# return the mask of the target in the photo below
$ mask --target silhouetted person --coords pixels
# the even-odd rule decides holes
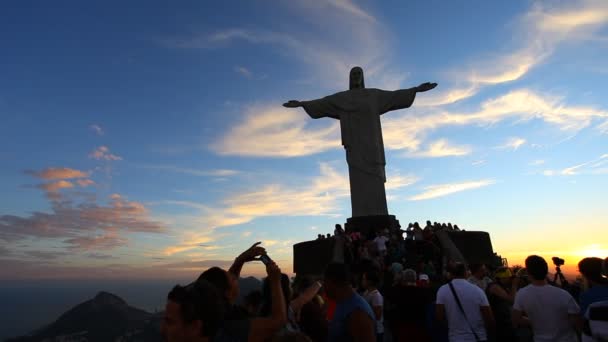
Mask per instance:
[[[450,341],[484,341],[488,339],[488,331],[493,331],[495,323],[491,308],[484,292],[477,286],[469,282],[465,279],[466,275],[466,268],[464,264],[460,263],[455,263],[450,272],[454,280],[440,288],[437,294],[436,307],[436,316],[438,321],[443,321],[447,319],[448,325],[448,333]]]
[[[328,323],[326,315],[325,304],[320,294],[321,284],[309,278],[304,278],[298,283],[297,296],[291,303],[293,308],[295,308],[299,318],[299,324],[300,330],[308,336],[314,341],[327,341],[327,335]],[[297,309],[302,302],[301,308]],[[306,299],[311,298],[310,301]]]
[[[344,233],[344,231],[340,224],[336,224],[335,226],[334,235],[339,236],[339,235],[343,235]]]
[[[249,317],[256,317],[260,314],[261,306],[262,308],[263,299],[262,292],[258,290],[252,291],[244,297],[244,303],[245,309],[249,315]]]
[[[584,315],[589,305],[595,302],[604,301],[608,301],[608,280],[602,274],[603,259],[598,258],[584,258],[579,262],[578,267],[586,283],[586,288],[589,289],[580,294],[580,301],[581,313]]]
[[[484,291],[486,290],[488,284],[493,281],[487,276],[488,272],[486,266],[483,264],[475,263],[470,265],[471,276],[468,279],[468,281],[477,286]]]
[[[579,326],[580,318],[580,309],[572,296],[563,289],[549,285],[547,281],[548,266],[545,260],[540,256],[532,255],[527,258],[525,263],[528,274],[532,283],[518,291],[515,298],[512,321],[515,326],[531,326],[534,334],[534,342],[565,341],[577,342],[575,327]]]
[[[362,286],[365,291],[363,296],[371,307],[375,315],[376,331],[376,341],[384,341],[384,299],[378,288],[380,284],[380,274],[376,271],[368,271],[363,274],[362,281]]]
[[[167,342],[202,341],[211,341],[217,334],[221,326],[224,313],[223,311],[224,307],[220,295],[213,285],[202,281],[185,287],[178,284],[168,293],[164,316],[160,329],[163,340]]]
[[[256,258],[261,253],[266,251],[257,243],[237,257],[229,272],[216,267],[210,269],[202,273],[195,283],[202,282],[207,282],[213,285],[220,293],[219,297],[223,302],[224,307],[227,313],[217,341],[248,341],[262,341],[271,337],[287,323],[287,317],[286,306],[280,281],[281,273],[277,265],[273,262],[266,266],[272,297],[271,315],[269,317],[249,319],[246,311],[233,305],[238,295],[238,281],[234,280],[235,274],[239,274],[243,264]]]
[[[597,258],[584,258],[579,262],[578,266],[584,280],[587,290],[581,293],[580,298],[581,313],[584,320],[582,332],[582,342],[593,341],[604,341],[608,340],[608,310],[608,280],[604,277],[603,272],[604,260]]]
[[[324,276],[324,286],[327,296],[336,301],[336,307],[333,318],[330,322],[328,340],[331,341],[344,341],[369,342],[376,341],[375,324],[375,316],[371,308],[364,298],[357,294],[351,286],[350,282],[351,278],[349,269],[347,265],[338,263],[330,263],[327,267]]]
[[[496,341],[501,342],[506,342],[517,341],[517,336],[512,321],[511,313],[513,304],[517,290],[518,281],[514,281],[513,272],[507,267],[499,267],[494,274],[495,281],[489,284],[486,290],[486,293],[496,321]]]
[[[427,312],[433,300],[433,294],[430,288],[417,287],[417,273],[412,269],[406,269],[399,275],[399,281],[387,292],[387,302],[391,305],[387,312],[390,319],[389,325],[391,329],[394,341],[398,342],[409,341],[418,341],[423,342],[432,340],[427,328]]]

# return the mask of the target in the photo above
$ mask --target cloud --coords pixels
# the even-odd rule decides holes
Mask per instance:
[[[518,137],[511,137],[502,145],[497,147],[497,148],[502,149],[509,149],[515,151],[517,150],[526,143],[526,139]]]
[[[162,44],[169,48],[206,49],[223,48],[238,43],[242,43],[271,46],[277,55],[289,57],[301,63],[306,69],[307,75],[303,81],[308,82],[313,81],[327,87],[343,89],[347,87],[349,69],[356,65],[363,66],[369,84],[384,88],[398,88],[406,73],[400,72],[390,65],[392,50],[391,46],[392,36],[374,16],[350,0],[309,1],[305,0],[295,0],[284,4],[276,10],[283,10],[282,15],[288,24],[287,29],[280,32],[258,29],[233,27],[210,33],[194,35],[190,37],[171,38],[163,40]],[[288,29],[291,27],[305,27],[305,29]]]
[[[240,66],[236,66],[234,69],[235,72],[246,78],[252,78],[253,74],[250,70],[244,67]]]
[[[54,182],[44,183],[37,186],[39,188],[47,192],[56,192],[61,189],[69,188],[73,188],[74,187],[73,183],[70,182],[65,180],[60,180]]]
[[[255,189],[250,191],[240,191],[221,200],[219,205],[211,206],[198,203],[179,201],[172,201],[168,204],[180,205],[200,210],[200,218],[195,222],[199,226],[207,227],[209,231],[193,233],[188,233],[182,239],[184,243],[166,248],[163,253],[169,255],[190,250],[198,247],[202,243],[207,243],[217,238],[217,228],[247,223],[259,217],[280,216],[288,217],[299,216],[328,216],[337,215],[341,209],[339,201],[348,198],[350,191],[348,176],[343,172],[339,172],[326,163],[320,163],[320,173],[306,184],[294,187],[278,183],[263,185],[257,185]],[[387,192],[405,187],[417,182],[418,178],[412,175],[396,175],[388,177],[386,185]]]
[[[208,177],[227,177],[234,176],[240,174],[240,171],[229,169],[214,169],[204,170],[189,168],[180,167],[171,165],[145,165],[142,167],[149,169],[161,170],[187,174],[195,176]]]
[[[300,111],[287,109],[278,105],[267,105],[265,106],[254,106],[247,109],[244,121],[231,128],[224,136],[210,146],[212,150],[221,155],[255,156],[268,157],[294,157],[314,154],[340,147],[339,132],[339,125],[337,121],[329,123],[326,127],[316,129],[310,128],[312,118]]]
[[[445,127],[477,125],[482,126],[494,125],[507,120],[517,123],[527,122],[536,119],[557,126],[560,130],[576,132],[593,124],[599,120],[604,120],[608,118],[608,111],[586,106],[573,106],[565,104],[561,98],[537,93],[528,89],[516,89],[498,97],[486,100],[480,105],[478,109],[466,112],[459,112],[444,110],[435,110],[426,115],[406,114],[396,114],[383,119],[383,132],[385,148],[395,150],[404,150],[414,153],[419,150],[422,143],[430,132]]]
[[[478,166],[482,165],[486,163],[486,160],[480,159],[482,160],[477,160],[472,162],[471,165],[474,166]]]
[[[102,127],[96,124],[93,124],[88,127],[95,132],[97,136],[102,136],[104,135],[104,131]]]
[[[545,160],[539,159],[540,160],[535,160],[529,163],[529,165],[533,166],[537,166],[545,164]]]
[[[34,212],[30,216],[24,217],[13,215],[0,215],[0,240],[9,241],[17,241],[29,238],[40,239],[59,239],[68,244],[70,249],[80,250],[107,249],[126,244],[126,239],[120,236],[121,233],[160,233],[165,231],[164,225],[149,218],[148,210],[143,204],[127,200],[118,194],[114,194],[107,205],[101,205],[90,201],[86,201],[81,203],[75,202],[75,198],[62,198],[51,197],[51,212]]]
[[[127,245],[128,240],[120,236],[117,230],[112,228],[113,229],[107,229],[104,233],[84,236],[79,236],[67,239],[64,242],[68,245],[68,249],[72,250],[81,251],[107,250]]]
[[[458,146],[452,145],[445,139],[441,139],[436,141],[429,144],[426,150],[421,150],[414,152],[412,152],[405,155],[409,157],[420,158],[434,158],[441,157],[458,156],[462,156],[469,155],[472,151],[471,146]]]
[[[497,181],[490,179],[484,179],[486,180],[471,181],[456,183],[433,185],[425,187],[423,192],[414,196],[410,197],[409,200],[415,201],[422,200],[426,200],[446,196],[455,193],[479,188],[494,184]]]
[[[514,24],[515,29],[512,33],[515,44],[506,44],[505,51],[481,56],[471,62],[471,67],[465,67],[459,66],[458,71],[448,73],[453,75],[456,80],[456,86],[421,98],[417,101],[417,105],[424,106],[439,106],[449,104],[466,99],[475,95],[484,87],[519,80],[540,64],[553,55],[558,48],[565,43],[583,41],[588,39],[596,32],[608,24],[608,4],[602,0],[577,0],[565,2],[560,6],[554,6],[549,2],[545,3],[537,2],[524,14],[517,19]]]
[[[357,17],[364,19],[373,23],[376,23],[376,18],[362,9],[351,1],[349,0],[328,0],[328,3],[332,6],[349,13]]]
[[[26,170],[25,173],[36,177],[41,179],[48,180],[66,179],[81,178],[85,178],[89,176],[89,173],[82,171],[74,169],[62,167],[63,168],[57,168],[51,167],[38,171]]]
[[[89,157],[93,159],[100,160],[113,161],[122,160],[122,157],[110,153],[109,148],[105,146],[100,146],[89,154]]]
[[[606,172],[603,167],[608,164],[608,154],[604,154],[598,157],[598,158],[559,170],[544,170],[542,174],[546,176],[572,176],[582,174],[605,174]]]
[[[79,179],[75,182],[81,187],[87,187],[95,184],[95,182],[93,180],[89,179]]]

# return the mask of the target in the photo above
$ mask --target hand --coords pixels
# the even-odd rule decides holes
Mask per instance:
[[[256,260],[256,258],[266,253],[265,248],[258,246],[262,243],[260,242],[256,242],[248,249],[239,255],[238,259],[244,263],[247,262],[251,261]]]
[[[272,262],[267,265],[266,264],[266,269],[269,281],[281,281],[281,270],[275,262]]]
[[[301,107],[302,105],[300,101],[295,100],[291,100],[283,104],[284,107],[290,108],[294,108]]]
[[[420,84],[420,85],[416,87],[416,91],[419,92],[425,92],[434,89],[437,85],[437,83],[433,83],[427,82],[426,83]]]

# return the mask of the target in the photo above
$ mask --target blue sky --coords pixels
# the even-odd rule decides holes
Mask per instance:
[[[196,273],[212,264],[225,265],[254,241],[264,241],[269,253],[290,272],[292,244],[332,230],[333,224],[349,218],[348,175],[337,121],[310,119],[304,111],[285,109],[280,105],[288,99],[313,99],[347,89],[350,67],[363,66],[367,86],[388,89],[408,88],[427,81],[440,83],[433,91],[419,95],[411,108],[386,114],[382,120],[387,159],[389,210],[403,223],[430,220],[456,223],[465,229],[490,231],[496,251],[516,262],[531,252],[575,258],[608,255],[608,241],[603,233],[608,218],[603,196],[608,184],[608,101],[605,96],[606,56],[608,49],[608,5],[602,0],[445,3],[441,1],[424,2],[331,0],[295,1],[141,3],[23,2],[0,5],[0,36],[3,47],[0,57],[0,158],[0,259],[3,279],[82,277],[163,277]],[[260,274],[261,265],[249,265],[244,273]]]

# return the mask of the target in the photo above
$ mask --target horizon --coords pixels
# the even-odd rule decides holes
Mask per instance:
[[[601,0],[541,2],[523,0],[506,3],[473,2],[465,6],[437,1],[412,4],[390,1],[379,4],[356,0],[296,1],[285,3],[203,3],[188,1],[168,7],[159,2],[89,4],[70,1],[28,7],[22,3],[0,4],[0,32],[6,53],[0,55],[0,116],[0,155],[5,166],[0,171],[0,281],[99,279],[187,279],[211,266],[228,267],[237,255],[259,240],[285,273],[292,274],[292,245],[327,233],[350,217],[348,170],[337,121],[328,118],[313,120],[303,110],[282,108],[283,101],[316,99],[347,89],[349,68],[362,65],[367,87],[391,90],[412,87],[424,82],[438,82],[438,88],[417,95],[413,107],[382,115],[389,211],[405,226],[410,222],[451,222],[468,231],[488,231],[495,251],[515,266],[531,254],[543,255],[550,265],[553,255],[566,259],[565,272],[577,276],[576,264],[582,257],[608,257],[607,221],[602,189],[608,189],[608,99],[602,91],[608,71],[604,61],[608,48],[608,3]],[[264,276],[262,263],[246,265],[242,276]]]

